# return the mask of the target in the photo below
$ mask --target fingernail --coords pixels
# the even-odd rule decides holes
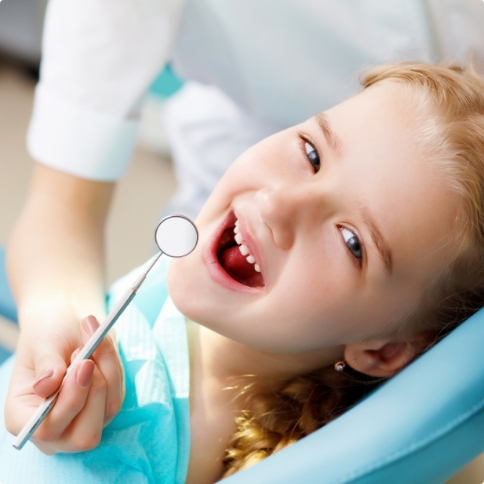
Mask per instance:
[[[93,316],[87,316],[83,321],[83,323],[84,327],[89,334],[93,334],[98,328],[99,326],[95,317]]]
[[[94,364],[91,360],[86,360],[79,365],[77,372],[77,376],[76,378],[78,385],[85,388],[90,384],[92,377],[94,369]]]
[[[49,369],[49,370],[44,371],[38,378],[33,385],[34,389],[38,384],[48,378],[52,377],[54,373],[54,371],[53,369]]]

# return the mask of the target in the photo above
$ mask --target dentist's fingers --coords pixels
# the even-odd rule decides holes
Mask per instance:
[[[64,377],[67,367],[68,356],[66,343],[60,339],[48,337],[39,341],[35,349],[34,359],[35,365],[35,380],[33,384],[33,388],[36,394],[43,398],[46,398],[55,392],[59,387]]]
[[[71,368],[53,407],[33,435],[33,439],[36,443],[40,442],[51,443],[53,447],[58,448],[58,444],[53,443],[59,440],[66,429],[84,408],[86,402],[89,394],[92,390],[91,386],[91,382],[95,368],[94,362],[90,360],[83,360]],[[101,385],[104,389],[106,385]]]
[[[81,344],[79,333],[60,332],[55,328],[48,328],[37,333],[21,332],[17,350],[17,354],[5,404],[5,424],[8,431],[14,435],[18,435],[32,415],[43,402],[45,398],[51,395],[59,388],[64,376],[73,349]]]
[[[83,409],[73,421],[57,444],[62,452],[81,452],[93,449],[98,445],[101,439],[104,425],[104,411],[106,404],[106,381],[96,366],[93,376],[89,393]]]
[[[71,385],[74,379],[69,376],[61,391],[57,402],[51,412],[57,409],[58,413],[53,414],[47,423],[46,432],[51,432],[55,425],[58,432],[63,425],[64,427],[60,435],[35,433],[33,441],[42,452],[49,455],[61,452],[67,453],[80,452],[93,449],[99,444],[102,435],[104,415],[104,410],[106,402],[106,381],[92,360],[85,360],[79,363],[79,372],[75,379],[77,384],[81,386],[89,381],[89,367],[93,368],[90,381],[87,385],[87,395],[82,402],[82,408],[72,420],[68,420],[69,405],[72,401],[71,395],[73,388],[67,388],[68,379]],[[72,414],[78,410],[72,405]],[[69,391],[69,395],[64,394],[65,389]]]
[[[75,452],[93,448],[99,441],[104,426],[119,412],[124,396],[124,377],[122,367],[113,338],[109,336],[103,340],[90,359],[75,363],[69,371],[54,406],[34,434],[32,441],[44,454],[54,454],[58,452]],[[81,348],[73,351],[76,346],[86,342],[98,326],[96,319],[92,317],[81,323],[81,339],[77,340],[74,334],[69,338],[55,330],[42,336],[42,340],[29,337],[19,343],[16,365],[12,379],[6,404],[7,428],[12,434],[16,435],[40,404],[60,387],[68,365],[73,363]],[[30,351],[34,340],[34,351]],[[50,372],[48,367],[53,367],[54,371]]]
[[[122,365],[118,355],[117,348],[110,335],[107,335],[102,341],[94,352],[91,357],[103,375],[107,383],[106,406],[104,412],[104,425],[106,425],[116,416],[120,409],[123,401],[125,392],[124,385],[124,375]],[[89,316],[82,321],[81,328],[81,335],[84,345],[92,334],[96,331],[99,326],[98,322],[94,316]]]

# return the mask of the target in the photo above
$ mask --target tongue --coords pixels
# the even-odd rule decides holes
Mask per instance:
[[[219,254],[219,260],[222,266],[229,275],[239,283],[252,287],[263,287],[264,283],[262,275],[254,269],[254,264],[250,264],[242,254],[236,245],[225,250]]]

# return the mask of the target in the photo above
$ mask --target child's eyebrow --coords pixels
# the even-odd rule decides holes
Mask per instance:
[[[327,116],[324,112],[320,112],[315,115],[315,119],[322,131],[327,143],[332,150],[337,154],[339,152],[341,144],[338,138],[330,126],[329,121]]]
[[[384,264],[387,274],[391,275],[393,267],[392,253],[387,244],[384,238],[378,228],[373,218],[369,212],[367,208],[363,207],[360,212],[363,220],[367,226],[371,235],[373,242],[376,247],[379,254]]]

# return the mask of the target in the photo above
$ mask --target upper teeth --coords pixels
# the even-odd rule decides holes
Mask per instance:
[[[245,245],[243,244],[239,246],[239,249],[242,254],[243,255],[245,256],[250,255],[248,247]]]
[[[242,235],[240,232],[238,225],[239,223],[238,219],[235,223],[234,232],[235,236],[234,238],[239,247],[239,249],[242,255],[247,256],[246,258],[249,263],[253,264],[255,263],[255,259],[250,253],[248,247],[241,242],[243,242]],[[258,272],[261,272],[260,268],[258,264],[254,264],[254,269]]]

